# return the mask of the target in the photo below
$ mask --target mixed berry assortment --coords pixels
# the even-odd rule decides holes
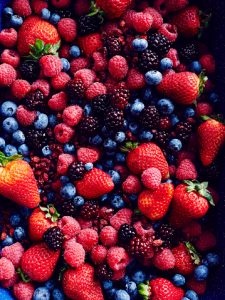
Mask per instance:
[[[218,112],[218,97],[214,90],[215,60],[208,47],[205,32],[210,17],[197,4],[187,0],[157,0],[153,1],[111,0],[50,0],[14,0],[3,11],[4,28],[0,33],[1,54],[0,73],[1,100],[0,107],[0,172],[1,216],[0,300],[61,300],[65,299],[82,300],[196,300],[206,292],[209,274],[219,263],[213,226],[218,198],[216,187],[220,172],[220,153],[225,141],[225,126]]]

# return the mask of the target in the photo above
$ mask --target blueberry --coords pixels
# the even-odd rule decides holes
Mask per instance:
[[[60,15],[59,15],[55,13],[53,13],[50,18],[49,20],[52,24],[56,25],[60,20],[61,19]]]
[[[111,199],[111,206],[116,209],[120,209],[125,207],[125,203],[121,196],[119,195],[113,195]]]
[[[153,138],[153,134],[149,131],[142,131],[139,136],[140,140],[143,141],[151,141]]]
[[[178,123],[179,123],[179,118],[174,114],[170,115],[170,117],[171,125],[174,126]]]
[[[185,298],[186,297],[190,300],[198,300],[199,298],[196,292],[192,290],[188,290],[185,294]]]
[[[113,286],[113,282],[110,280],[106,280],[102,282],[102,285],[104,290],[108,290],[112,288]]]
[[[194,276],[197,281],[205,281],[203,280],[207,279],[209,272],[207,266],[203,265],[199,265],[201,266],[196,267],[194,271]]]
[[[189,107],[187,107],[184,112],[184,116],[187,118],[194,117],[195,115],[195,110],[193,108]]]
[[[6,236],[6,238],[2,241],[1,245],[2,243],[2,247],[9,246],[13,244],[14,242],[12,237],[8,236]]]
[[[91,144],[96,146],[101,144],[103,140],[100,135],[95,135],[97,136],[92,136],[94,137],[90,138],[90,140],[89,140]]]
[[[131,106],[131,110],[130,111],[133,116],[139,116],[140,114],[143,110],[145,106],[142,102],[136,102]]]
[[[23,19],[22,17],[17,15],[13,15],[11,18],[10,22],[12,27],[20,27],[23,23]]]
[[[15,115],[17,109],[17,105],[14,102],[10,101],[6,101],[2,103],[1,107],[0,112],[3,117],[13,117],[11,116]]]
[[[14,237],[16,241],[22,241],[25,237],[26,236],[25,231],[22,227],[17,227],[16,229],[15,227],[14,233]]]
[[[2,127],[3,125],[3,130],[7,133],[12,133],[16,131],[17,131],[19,126],[17,121],[16,119],[12,117],[10,117],[6,118],[3,122]]]
[[[104,166],[109,169],[113,168],[114,163],[112,159],[107,159],[109,160],[104,161]]]
[[[63,300],[65,299],[63,291],[60,289],[57,288],[53,290],[52,295],[52,300]]]
[[[121,143],[125,141],[126,137],[125,133],[121,131],[120,131],[116,133],[115,140],[116,142]]]
[[[212,267],[219,265],[219,258],[218,254],[214,253],[208,253],[206,256],[207,261],[209,266]]]
[[[41,287],[37,288],[34,292],[33,296],[33,300],[50,300],[50,294],[49,290],[45,287]]]
[[[148,48],[148,44],[147,40],[139,38],[137,38],[132,41],[132,46],[134,49],[134,50],[138,52],[142,52]]]
[[[5,155],[8,156],[12,156],[18,153],[16,147],[10,144],[6,145],[6,146],[4,150]]]
[[[21,222],[21,218],[19,214],[13,214],[10,218],[10,223],[12,227],[17,227]]]
[[[115,296],[116,290],[117,289],[113,288],[111,289],[110,289],[106,291],[107,299],[111,300],[115,300]]]
[[[116,185],[119,184],[121,182],[121,178],[119,172],[118,172],[114,170],[109,170],[109,172],[108,172],[112,179],[115,185],[116,183]]]
[[[57,121],[57,116],[52,114],[48,116],[48,120],[49,126],[53,128],[54,127],[56,126],[58,122]]]
[[[127,275],[126,275],[121,279],[121,283],[123,287],[125,287],[127,283],[131,282],[130,281],[130,277]]]
[[[196,74],[200,74],[202,70],[202,66],[201,65],[198,61],[194,61],[190,64],[189,69],[190,71],[196,73]]]
[[[131,277],[133,281],[137,284],[139,284],[145,281],[146,279],[146,275],[142,270],[138,270],[134,272]]]
[[[177,152],[181,150],[182,148],[182,144],[180,140],[178,139],[173,139],[169,142],[169,146],[168,146],[171,151]]]
[[[62,63],[63,67],[63,71],[67,72],[68,71],[70,70],[70,62],[65,58],[61,58]]]
[[[48,290],[52,291],[54,289],[55,285],[53,280],[49,280],[45,282],[45,286]]]
[[[0,150],[4,150],[6,144],[5,140],[1,137],[0,138]]]
[[[219,102],[219,97],[217,93],[213,92],[211,93],[210,93],[209,97],[209,101],[213,104],[215,104]]]
[[[94,166],[93,165],[92,163],[86,163],[85,166],[85,170],[88,171],[92,170]]]
[[[28,156],[30,152],[29,153],[29,149],[27,145],[25,144],[23,144],[19,146],[18,149],[18,153],[22,155],[23,156]]]
[[[48,192],[47,194],[47,198],[48,202],[53,202],[54,201],[56,196],[54,192]]]
[[[147,84],[150,85],[158,85],[162,80],[162,74],[158,71],[152,70],[154,71],[148,71],[145,75],[145,79]]]
[[[71,183],[68,183],[66,184],[61,188],[60,193],[63,198],[68,199],[72,199],[75,195],[76,194],[76,190],[75,186]]]
[[[75,154],[75,146],[72,144],[66,143],[64,146],[64,152],[68,154]]]
[[[104,141],[103,145],[106,150],[115,150],[117,146],[117,143],[111,139],[109,138],[108,138]]]
[[[3,300],[13,300],[16,298],[14,298],[9,290],[4,288],[0,287],[0,299]]]
[[[46,8],[43,8],[41,12],[41,18],[45,20],[49,20],[51,16],[51,12]]]
[[[191,300],[189,298],[185,297],[183,297],[182,300]]]
[[[8,17],[12,17],[13,13],[14,13],[12,8],[10,7],[5,7],[3,10],[3,12],[4,16]]]
[[[124,290],[117,290],[115,294],[115,300],[130,300],[130,295]]]
[[[45,145],[42,149],[42,152],[43,156],[46,156],[44,157],[49,156],[52,154],[52,150],[50,149],[48,145],[46,147]]]
[[[150,101],[152,98],[152,90],[150,88],[146,88],[144,91],[143,96],[143,100],[146,101]]]
[[[73,202],[76,207],[80,207],[84,205],[84,201],[85,202],[83,197],[79,196],[76,196],[73,200]]]
[[[31,209],[25,207],[21,207],[20,210],[21,215],[25,218],[29,217],[31,215],[32,211]]]
[[[37,118],[34,123],[34,126],[37,130],[44,129],[48,126],[48,116],[46,114],[42,113],[40,113],[37,117]]]
[[[109,199],[108,194],[106,194],[100,197],[100,202],[103,204],[107,203]]]
[[[134,281],[130,281],[130,282],[126,284],[125,288],[127,292],[130,296],[136,296],[137,294],[137,285]]]
[[[160,62],[160,66],[162,71],[168,70],[173,68],[173,63],[171,59],[167,58],[163,58]]]
[[[172,102],[168,99],[160,99],[157,104],[157,106],[159,110],[162,115],[168,115],[172,114],[172,113],[174,110],[174,106]]]
[[[92,107],[88,104],[87,103],[84,107],[84,115],[86,116],[90,116],[92,112]]]
[[[79,47],[75,45],[74,45],[70,48],[69,52],[72,57],[77,58],[81,55],[81,52]]]
[[[119,153],[121,152],[117,153],[116,154],[116,161],[119,163],[124,163],[126,160],[126,155],[123,153]]]
[[[132,122],[130,123],[129,124],[129,130],[132,132],[130,133],[137,134],[138,132],[139,127],[138,123]]]
[[[172,279],[172,281],[174,284],[175,285],[179,287],[185,285],[185,283],[186,281],[184,276],[180,274],[175,274]]]
[[[25,137],[24,133],[20,130],[18,130],[14,132],[12,136],[14,142],[18,144],[23,144],[25,141]]]

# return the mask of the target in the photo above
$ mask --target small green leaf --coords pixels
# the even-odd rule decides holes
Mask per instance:
[[[42,40],[38,39],[36,39],[35,46],[35,48],[39,51],[37,52],[42,52],[44,49],[44,42]]]
[[[44,53],[47,54],[48,54],[51,48],[52,48],[51,44],[46,44],[44,47]]]
[[[200,256],[199,254],[193,245],[189,242],[185,242],[185,244],[191,256],[194,263],[195,264],[197,265],[200,264],[201,260],[200,262]]]
[[[48,212],[49,210],[49,209],[45,207],[39,206],[40,210],[44,212]]]
[[[49,212],[45,215],[46,218],[50,218],[51,220],[52,216]]]
[[[150,294],[149,281],[147,281],[146,284],[142,283],[138,285],[138,292],[140,296],[141,296],[143,300],[149,300],[150,298]]]

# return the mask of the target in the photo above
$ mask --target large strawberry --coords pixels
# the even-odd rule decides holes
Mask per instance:
[[[29,54],[30,50],[30,45],[34,45],[37,39],[41,40],[46,44],[56,45],[56,44],[60,42],[60,37],[58,33],[56,28],[53,25],[46,21],[36,16],[31,16],[26,19],[23,24],[19,30],[18,35],[18,48],[19,52],[21,55],[25,55]]]
[[[200,158],[203,165],[206,166],[210,165],[215,159],[220,150],[224,144],[225,142],[225,126],[221,123],[213,119],[207,118],[209,117],[204,117],[205,122],[200,125],[198,129],[198,140],[200,152]]]
[[[87,264],[82,265],[76,269],[70,269],[65,272],[63,276],[63,284],[62,282],[64,292],[66,296],[70,299],[75,300],[102,300],[104,299],[100,283],[94,279],[94,269],[91,265]]]
[[[182,72],[178,73],[175,73],[169,74],[163,77],[163,79],[161,82],[157,87],[158,91],[165,96],[172,99],[173,100],[178,103],[184,105],[189,105],[193,103],[198,97],[201,91],[202,83],[202,82],[198,76],[194,73],[190,72]]]
[[[142,298],[144,300],[148,299],[155,300],[180,300],[184,297],[184,293],[183,289],[177,287],[172,284],[169,280],[162,278],[158,277],[158,278],[152,280],[146,284],[139,284],[138,289],[139,294]]]
[[[166,214],[170,205],[172,198],[173,198],[174,188],[173,184],[169,183],[164,183],[159,186],[157,190],[153,191],[149,190],[145,190],[139,195],[138,200],[138,209],[147,217],[151,220],[154,221],[162,219]]]
[[[132,1],[133,0],[106,0],[108,1],[102,0],[96,0],[96,2],[97,6],[101,8],[105,13],[109,19],[119,18],[127,9],[130,5]]]
[[[86,56],[90,56],[95,52],[103,47],[103,44],[101,36],[99,33],[93,33],[79,38],[78,41],[79,46]]]
[[[20,155],[15,155],[10,157],[6,157],[1,151],[0,154],[0,194],[9,199],[15,202],[20,205],[24,206],[28,208],[34,208],[38,206],[40,202],[40,198],[36,181],[32,170],[29,164],[23,160],[22,160]]]
[[[169,174],[169,171],[168,164],[161,150],[156,144],[152,143],[144,143],[139,146],[133,150],[129,152],[128,156],[127,157],[127,165],[131,171],[135,174],[140,174],[145,170],[148,168],[154,167],[159,169],[162,175],[163,179],[167,178]]]
[[[88,199],[98,198],[99,197],[112,191],[114,187],[114,184],[111,177],[108,174],[101,170],[96,168],[93,168],[93,169],[85,174],[83,179],[80,180],[76,182],[76,186],[78,194]]]
[[[22,270],[31,280],[39,282],[44,282],[48,280],[52,275],[55,269],[55,267],[59,258],[60,252],[61,251],[53,251],[48,248],[45,243],[40,243],[33,246],[32,246],[23,254],[21,262],[21,266]]]

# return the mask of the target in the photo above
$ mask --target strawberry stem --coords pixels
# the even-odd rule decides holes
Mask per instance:
[[[48,207],[39,206],[40,210],[44,212],[46,212],[45,217],[49,219],[51,219],[52,222],[56,222],[59,219],[60,215],[56,209],[55,209],[54,205],[50,204],[48,205],[46,206]]]
[[[16,272],[21,278],[23,282],[27,283],[31,281],[29,277],[27,277],[29,276],[24,273],[23,272],[21,268],[18,268],[16,271]]]
[[[185,242],[185,245],[188,250],[188,252],[189,252],[194,263],[194,264],[199,265],[201,261],[200,259],[200,255],[199,254],[193,245],[189,242]]]
[[[205,86],[206,83],[208,79],[207,75],[206,77],[205,75],[204,71],[200,73],[199,78],[200,79],[199,86],[199,96],[203,93]]]
[[[34,60],[39,60],[42,56],[47,55],[53,55],[58,56],[58,54],[57,52],[60,46],[60,40],[57,44],[53,45],[49,44],[45,44],[42,40],[38,39],[37,38],[34,45],[30,44],[30,49],[29,56],[25,57],[28,58],[30,58]]]
[[[129,141],[130,142],[126,142],[125,145],[120,148],[121,151],[124,152],[129,152],[133,150],[138,147],[139,144],[137,142],[133,142]]]
[[[215,204],[213,200],[212,196],[210,192],[207,188],[208,188],[208,182],[203,182],[201,183],[196,180],[194,181],[185,180],[184,182],[187,186],[187,192],[196,192],[203,197],[213,206],[215,206]]]
[[[8,163],[16,160],[24,158],[22,156],[22,155],[17,154],[7,157],[7,155],[6,157],[4,153],[0,151],[0,166],[5,167]]]
[[[103,11],[98,7],[97,6],[95,2],[96,1],[91,1],[90,11],[88,15],[88,16],[92,17],[91,16],[99,15],[99,16],[101,20],[100,24],[101,23],[102,24],[104,20],[103,15],[104,17],[104,11]]]
[[[138,285],[138,292],[140,296],[141,296],[143,300],[149,300],[150,298],[151,293],[150,290],[149,281],[147,281],[146,284],[142,283]]]

